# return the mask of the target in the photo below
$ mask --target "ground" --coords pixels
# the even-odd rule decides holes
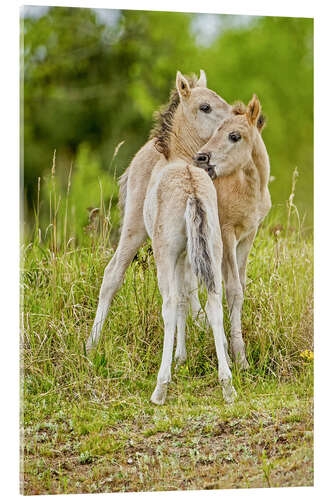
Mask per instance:
[[[171,385],[167,404],[163,407],[154,407],[149,402],[149,388],[153,390],[153,381],[132,394],[124,394],[102,404],[95,401],[57,406],[57,397],[53,396],[54,405],[36,407],[33,403],[29,406],[31,418],[25,429],[25,451],[26,463],[23,488],[25,494],[70,493],[238,488],[290,486],[313,486],[313,414],[312,393],[308,390],[312,367],[306,366],[307,376],[298,384],[256,381],[249,376],[241,376],[236,384],[240,396],[234,405],[224,405],[217,381],[212,377],[204,377],[194,381],[184,374],[177,375]]]

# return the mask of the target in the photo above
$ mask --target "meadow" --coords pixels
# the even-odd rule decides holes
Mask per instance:
[[[21,406],[22,446],[21,491],[25,494],[77,493],[297,486],[313,486],[313,239],[294,203],[297,171],[290,181],[290,198],[283,204],[275,204],[260,228],[250,255],[242,323],[250,369],[241,373],[233,366],[233,378],[238,397],[232,406],[224,403],[217,376],[217,362],[212,333],[205,323],[187,322],[188,361],[174,372],[165,406],[157,407],[148,401],[154,387],[162,353],[163,327],[154,260],[149,242],[138,252],[126,274],[125,282],[113,301],[98,348],[88,356],[84,347],[94,318],[104,268],[115,251],[119,224],[116,186],[106,204],[101,189],[100,204],[85,215],[85,226],[79,231],[75,214],[81,213],[76,206],[84,196],[84,182],[69,181],[65,196],[59,194],[55,156],[50,178],[39,182],[33,237],[22,238],[21,307],[21,351],[22,383]],[[40,201],[48,206],[48,220],[40,221]],[[228,312],[224,302],[224,320],[227,337],[229,333]],[[206,293],[203,289],[200,296],[203,305]],[[91,159],[85,158],[87,168]]]
[[[313,19],[50,7],[26,6],[21,12],[22,146],[21,329],[21,493],[31,494],[208,489],[313,485],[313,31]],[[153,113],[167,100],[177,72],[198,73],[201,67],[207,72],[208,86],[231,103],[239,99],[248,102],[254,92],[260,97],[267,123],[263,136],[270,157],[272,209],[261,226],[250,254],[242,324],[250,368],[244,373],[233,367],[233,381],[239,397],[232,406],[224,403],[217,375],[217,364],[213,336],[206,323],[187,322],[187,363],[174,371],[165,406],[157,407],[149,402],[162,356],[163,328],[154,260],[149,241],[137,253],[113,302],[96,352],[86,355],[85,346],[94,318],[104,269],[114,252],[118,241],[120,220],[117,179],[149,136]],[[224,300],[224,325],[228,337],[230,332],[228,311]],[[205,303],[205,290],[199,296]]]

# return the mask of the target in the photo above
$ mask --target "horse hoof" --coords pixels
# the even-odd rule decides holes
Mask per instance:
[[[223,395],[224,401],[228,404],[232,404],[235,400],[237,396],[236,390],[234,388],[231,382],[229,382],[223,386]]]
[[[249,369],[249,364],[245,356],[241,359],[237,359],[236,363],[238,368],[242,370],[246,370]]]
[[[167,391],[167,384],[162,384],[164,385],[157,385],[150,399],[151,402],[157,405],[163,405],[165,402]]]
[[[245,370],[249,368],[249,365],[246,358],[244,345],[239,345],[236,344],[232,345],[232,355],[235,362],[238,368],[242,370]]]
[[[175,367],[176,369],[180,367],[181,365],[185,364],[185,363],[187,359],[186,355],[177,355],[177,352],[175,355]]]

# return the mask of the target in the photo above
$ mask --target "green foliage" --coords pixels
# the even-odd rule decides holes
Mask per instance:
[[[22,124],[24,128],[24,179],[27,202],[26,223],[31,226],[31,216],[37,201],[37,177],[44,177],[51,167],[53,150],[57,149],[57,168],[63,181],[59,186],[63,189],[62,198],[66,196],[66,181],[71,163],[76,164],[81,142],[88,147],[104,173],[103,181],[106,204],[109,190],[106,179],[107,174],[121,174],[135,153],[146,141],[152,124],[152,114],[166,100],[178,69],[185,73],[198,72],[201,67],[206,70],[209,86],[230,102],[240,99],[248,102],[254,92],[260,97],[267,120],[267,127],[263,133],[271,160],[272,174],[275,178],[270,187],[274,204],[284,203],[290,191],[291,173],[296,165],[301,173],[296,200],[302,214],[307,214],[307,224],[312,224],[313,175],[313,21],[309,19],[262,17],[249,18],[238,16],[211,16],[217,25],[216,36],[203,43],[202,27],[210,18],[202,15],[137,11],[113,11],[112,22],[105,23],[94,9],[51,7],[42,17],[25,17],[22,23],[23,40],[22,53],[22,75],[24,79],[24,112]],[[82,197],[78,217],[78,224],[82,224],[89,204],[94,205],[93,194],[90,201]],[[122,140],[126,140],[117,157],[117,173],[111,159],[115,148]],[[92,180],[86,187],[86,198],[90,197],[88,189],[94,192],[99,189],[97,177],[95,188]],[[44,195],[41,218],[47,218],[48,202]]]
[[[118,199],[118,185],[115,176],[103,170],[97,153],[91,151],[89,144],[80,144],[75,162],[71,165],[69,171],[59,170],[55,152],[51,171],[39,184],[40,194],[38,198],[41,204],[36,207],[35,228],[36,237],[40,243],[47,244],[53,239],[53,247],[58,248],[62,245],[72,245],[89,244],[89,240],[99,235],[106,241],[109,236],[115,237],[120,223],[120,214],[117,207]],[[27,232],[26,236],[27,240],[31,236]]]
[[[92,152],[88,144],[80,144],[74,167],[73,177],[69,191],[69,201],[68,209],[70,216],[70,223],[72,235],[76,234],[81,235],[82,242],[82,227],[89,231],[98,229],[97,222],[101,222],[101,217],[107,216],[109,222],[112,227],[117,227],[119,224],[119,213],[117,209],[118,195],[118,185],[115,177],[102,170],[100,161],[97,154]],[[91,211],[97,209],[97,214]],[[89,218],[90,225],[86,224]]]

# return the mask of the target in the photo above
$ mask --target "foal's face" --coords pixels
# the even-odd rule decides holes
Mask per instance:
[[[184,116],[190,127],[194,129],[197,135],[204,141],[206,141],[211,138],[219,123],[231,114],[231,106],[213,91],[209,89],[197,87],[192,90],[190,98],[182,103]]]
[[[177,88],[180,98],[180,104],[181,110],[185,119],[185,125],[189,130],[190,134],[192,129],[198,137],[203,141],[209,141],[219,123],[231,114],[231,106],[218,95],[214,92],[206,87],[206,79],[202,71],[201,76],[195,88],[190,89],[186,78],[178,72],[176,83]]]
[[[253,136],[254,130],[248,125],[245,115],[225,119],[215,132],[212,137],[196,157],[196,163],[205,169],[213,179],[219,176],[227,176],[234,172],[237,168],[241,168],[251,161],[253,144]]]
[[[229,116],[222,122],[206,145],[202,147],[195,159],[197,166],[204,168],[208,173],[212,179],[221,176],[226,176],[231,174],[237,169],[243,168],[252,161],[252,153],[256,134],[259,134],[257,127],[261,107],[258,98],[254,95],[248,106],[246,113],[242,114]]]

